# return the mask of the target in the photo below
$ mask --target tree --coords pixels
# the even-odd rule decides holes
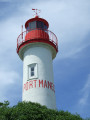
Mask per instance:
[[[49,109],[45,106],[41,106],[40,104],[28,102],[19,102],[16,106],[10,107],[8,107],[9,103],[8,100],[7,102],[1,103],[0,106],[0,120],[83,120],[78,114],[74,115],[67,111],[66,112],[62,111],[58,111]]]

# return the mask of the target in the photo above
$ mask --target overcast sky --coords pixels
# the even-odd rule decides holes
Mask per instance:
[[[41,10],[40,17],[44,18],[45,19],[49,22],[49,30],[50,30],[55,33],[58,39],[59,52],[58,52],[57,56],[53,62],[54,76],[55,86],[56,92],[56,102],[58,110],[67,110],[72,113],[76,113],[76,112],[85,118],[90,116],[90,0],[36,0],[0,0],[0,102],[3,102],[5,100],[9,100],[11,104],[11,105],[15,105],[19,101],[21,101],[22,95],[22,87],[23,71],[22,73],[23,68],[23,64],[16,52],[17,38],[21,32],[21,25],[24,25],[27,20],[35,16],[31,9],[33,8],[37,8]]]

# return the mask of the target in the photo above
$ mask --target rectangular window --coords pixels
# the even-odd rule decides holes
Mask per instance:
[[[28,65],[28,79],[31,79],[39,77],[37,75],[37,64],[35,63]]]
[[[47,27],[44,23],[44,29],[47,29]]]
[[[36,28],[36,21],[32,21],[34,22],[30,22],[29,25],[29,29],[31,29],[31,30]]]
[[[31,76],[35,76],[34,75],[35,70],[34,72],[34,66],[32,66],[31,69]]]
[[[40,21],[37,21],[37,28],[45,29],[44,28],[44,23]]]

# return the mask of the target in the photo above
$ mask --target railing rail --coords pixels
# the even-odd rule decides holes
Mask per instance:
[[[43,33],[43,38],[47,37],[45,36],[48,35],[49,37],[49,39],[48,40],[52,42],[56,47],[57,51],[58,49],[58,41],[56,35],[52,32],[48,30],[44,29],[46,30],[42,29],[31,29],[33,30],[28,30],[23,32],[18,36],[17,41],[17,50],[19,48],[21,44],[25,42],[25,38],[26,36],[30,31],[37,30],[36,35],[35,33],[35,37],[36,39],[39,34],[42,35],[43,32],[41,31],[43,31],[48,34],[44,34]],[[30,34],[29,35],[30,37]]]

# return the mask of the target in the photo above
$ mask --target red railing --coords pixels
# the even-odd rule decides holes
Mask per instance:
[[[29,39],[27,40],[33,40],[30,38],[31,36],[32,35],[27,33],[31,33],[31,31],[33,31],[37,30],[37,32],[33,32],[34,34],[33,33],[34,38],[32,39],[38,39],[38,36],[43,36],[43,38],[47,38],[48,35],[48,40],[53,43],[56,47],[56,48],[58,52],[58,41],[56,35],[52,32],[48,30],[39,29],[35,29],[31,30],[25,31],[20,34],[17,39],[17,51],[18,49],[22,43],[26,42],[27,41],[26,38],[27,34],[28,36]]]

